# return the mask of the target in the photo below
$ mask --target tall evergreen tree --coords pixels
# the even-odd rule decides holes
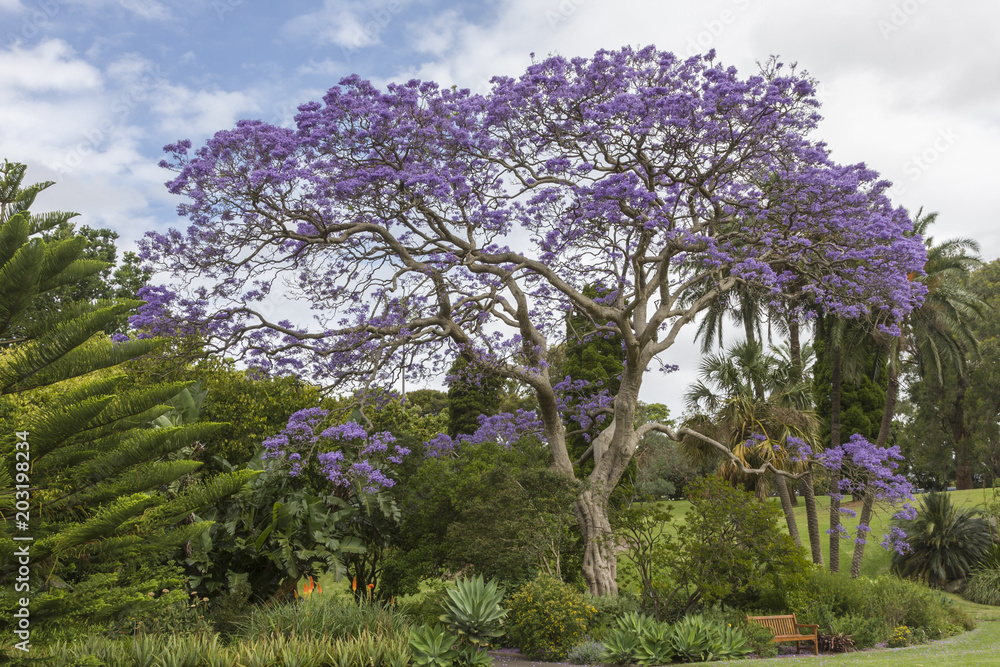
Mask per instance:
[[[240,472],[219,476],[204,484],[190,479],[200,464],[178,454],[184,447],[213,431],[218,425],[200,424],[154,429],[150,422],[173,408],[166,403],[185,388],[183,384],[164,384],[129,392],[116,392],[122,378],[118,365],[149,352],[160,343],[153,340],[114,342],[104,334],[109,325],[129,313],[139,302],[102,299],[72,300],[72,288],[109,268],[105,262],[86,258],[86,238],[45,235],[55,229],[64,229],[75,213],[55,212],[37,215],[29,211],[37,194],[53,184],[48,182],[22,186],[26,166],[5,161],[0,169],[0,515],[0,615],[6,628],[20,597],[29,598],[32,629],[71,628],[71,621],[94,624],[111,619],[123,611],[159,603],[147,593],[177,586],[179,570],[162,567],[162,555],[191,540],[209,525],[193,519],[196,511],[239,489],[252,473]],[[28,543],[29,590],[15,595],[12,581],[22,560],[13,558],[16,546],[21,554]],[[60,294],[59,308],[43,313],[36,306],[54,292]]]
[[[606,323],[596,321],[577,310],[568,317],[565,352],[566,359],[562,371],[563,377],[568,377],[574,386],[570,391],[572,405],[578,406],[586,404],[603,391],[614,397],[620,389],[620,377],[625,361],[621,335],[617,333],[612,334],[603,330]],[[576,423],[567,424],[567,447],[572,461],[579,461],[586,471],[593,468],[592,459],[585,458],[592,440],[603,427],[593,423]],[[597,287],[588,284],[583,291],[588,298],[598,298],[601,294]]]
[[[495,375],[477,373],[475,369],[469,367],[468,357],[460,354],[449,370],[448,393],[449,425],[449,435],[453,437],[472,434],[479,428],[479,416],[496,414],[500,408],[503,379]]]

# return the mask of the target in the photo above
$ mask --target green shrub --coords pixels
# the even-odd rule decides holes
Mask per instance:
[[[722,601],[739,608],[759,606],[764,595],[768,596],[767,606],[787,607],[785,599],[800,587],[813,567],[806,559],[803,548],[797,547],[782,527],[780,508],[775,503],[759,501],[754,494],[732,487],[717,477],[709,477],[691,484],[686,491],[691,500],[692,507],[677,530],[677,547],[664,557],[673,579],[687,586],[689,600],[694,601],[700,597],[704,602]]]
[[[761,658],[770,658],[775,657],[778,653],[779,645],[773,641],[773,633],[768,629],[758,623],[748,621],[744,618],[741,628],[748,644],[755,654]]]
[[[836,635],[834,620],[849,617],[882,619],[886,625],[885,634],[892,628],[905,625],[912,630],[919,628],[931,639],[937,639],[975,626],[968,615],[935,590],[917,582],[901,579],[892,575],[884,575],[874,579],[863,577],[852,579],[846,574],[834,574],[814,570],[803,585],[792,598],[790,608],[801,622],[819,624],[821,631]]]
[[[540,574],[536,579],[525,584],[509,601],[510,625],[508,636],[512,644],[526,655],[533,658],[560,659],[565,657],[570,649],[581,641],[586,631],[588,621],[596,612],[574,588],[547,574]]]
[[[884,575],[870,581],[869,594],[869,606],[862,613],[870,616],[879,615],[889,629],[904,625],[911,628],[923,627],[931,637],[938,638],[952,633],[947,629],[950,623],[949,610],[949,603],[941,594],[921,584],[889,575]]]
[[[617,596],[595,596],[585,593],[584,598],[585,603],[596,609],[592,619],[588,622],[587,631],[591,638],[601,641],[607,632],[615,627],[617,618],[626,614],[639,612],[640,608],[639,600],[634,594],[621,590]]]
[[[416,624],[432,625],[438,622],[442,606],[447,596],[448,584],[440,579],[430,579],[422,582],[420,592],[397,599],[399,609]]]
[[[980,569],[975,571],[969,579],[963,592],[965,598],[973,602],[987,605],[1000,606],[1000,569]]]
[[[566,658],[569,663],[577,665],[587,665],[599,663],[603,658],[605,651],[605,647],[600,642],[592,640],[588,637],[582,642],[571,649],[568,653]]]
[[[859,649],[873,648],[876,644],[888,640],[888,629],[885,623],[877,617],[852,615],[837,617],[830,625],[828,635],[845,635],[850,636],[855,647]]]

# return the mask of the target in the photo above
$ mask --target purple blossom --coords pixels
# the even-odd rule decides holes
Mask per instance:
[[[321,428],[328,412],[319,408],[306,408],[291,415],[286,426],[279,434],[265,440],[263,458],[274,461],[277,465],[288,465],[289,476],[299,476],[306,468],[313,467],[337,487],[346,487],[358,482],[367,493],[394,486],[395,481],[385,473],[390,464],[400,464],[403,457],[409,454],[409,449],[394,445],[395,439],[388,431],[369,435],[360,424],[350,422]]]
[[[840,474],[838,491],[830,494],[832,498],[839,500],[846,494],[862,497],[866,494],[871,494],[875,501],[895,505],[902,503],[902,508],[893,515],[898,518],[913,518],[916,510],[906,501],[913,501],[913,487],[909,480],[897,470],[903,458],[898,446],[886,448],[878,447],[856,432],[842,445],[828,449],[816,458],[827,468]],[[891,532],[883,537],[882,544],[897,550],[902,542],[899,536]],[[857,530],[856,544],[867,544],[866,533],[870,531],[870,527],[860,523]],[[849,516],[857,516],[853,510],[841,507],[840,512]]]

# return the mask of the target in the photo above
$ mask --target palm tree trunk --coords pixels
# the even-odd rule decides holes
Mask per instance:
[[[882,418],[878,435],[874,443],[876,447],[883,448],[887,441],[893,417],[898,394],[899,383],[897,358],[890,358],[888,365],[888,381]],[[875,498],[874,490],[866,486],[863,496],[863,504],[851,567],[851,577],[856,578],[860,572],[861,563],[865,550]],[[896,353],[898,356],[898,347]]]
[[[786,481],[782,475],[774,474],[778,493],[785,516],[789,534],[795,542],[796,546],[801,547],[801,541],[796,520],[790,499]]]
[[[870,491],[866,491],[860,516],[857,538],[855,542],[855,548],[850,569],[850,576],[856,579],[859,575],[866,544],[871,531],[870,526],[870,522],[873,511],[874,501],[874,493]]]
[[[840,421],[841,403],[841,373],[842,369],[841,348],[838,344],[834,344],[831,361],[832,371],[830,431],[830,446],[835,447],[841,445],[841,425]],[[830,531],[829,550],[830,572],[839,572],[840,556],[840,473],[831,475]]]
[[[806,476],[802,479],[802,486],[806,509],[807,522],[812,559],[815,564],[822,566],[824,561],[822,553],[821,541],[819,529],[817,506],[816,506],[812,476],[811,467],[810,463],[810,470]]]
[[[958,373],[956,397],[952,407],[951,423],[953,440],[955,449],[956,479],[956,490],[965,490],[973,488],[973,463],[968,429],[965,422],[964,413],[964,401],[968,381],[964,373]]]

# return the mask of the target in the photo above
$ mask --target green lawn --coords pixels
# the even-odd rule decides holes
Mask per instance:
[[[868,665],[884,667],[953,667],[997,665],[1000,661],[997,652],[1000,641],[1000,622],[982,622],[976,630],[947,639],[928,644],[898,649],[883,649],[835,655],[831,654],[810,655],[799,657],[787,657],[752,661],[754,667],[780,666],[784,667],[820,665],[840,666],[857,665]],[[717,662],[704,664],[724,664]]]

